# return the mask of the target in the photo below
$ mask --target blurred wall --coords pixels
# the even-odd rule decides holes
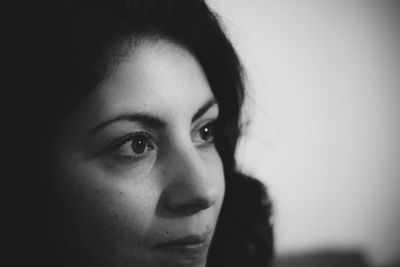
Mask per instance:
[[[334,1],[208,0],[209,4],[219,13],[247,69],[249,96],[246,108],[251,123],[242,139],[237,157],[243,169],[256,176],[268,185],[271,196],[275,204],[275,223],[278,254],[309,251],[324,248],[361,250],[370,262],[377,266],[400,260],[400,1]]]

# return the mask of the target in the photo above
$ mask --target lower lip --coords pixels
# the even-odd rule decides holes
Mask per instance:
[[[208,247],[208,242],[201,242],[199,243],[192,243],[177,245],[168,245],[161,247],[157,248],[157,249],[180,259],[195,261],[198,261],[204,259],[206,255],[209,245]]]

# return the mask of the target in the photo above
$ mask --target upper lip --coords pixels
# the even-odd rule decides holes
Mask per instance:
[[[193,234],[182,237],[183,238],[172,239],[162,242],[156,245],[155,248],[160,248],[174,246],[181,246],[199,244],[203,243],[208,242],[210,234],[210,232],[208,231],[201,234]]]

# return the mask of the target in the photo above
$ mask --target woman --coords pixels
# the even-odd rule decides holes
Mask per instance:
[[[14,186],[21,189],[22,197],[15,202],[14,211],[24,206],[27,211],[22,215],[17,212],[12,216],[25,228],[28,219],[31,227],[23,231],[24,243],[31,239],[32,245],[26,250],[20,250],[21,239],[17,243],[18,255],[35,248],[33,255],[42,265],[63,266],[268,266],[272,252],[272,232],[269,220],[270,206],[262,184],[237,172],[235,168],[234,152],[240,132],[239,117],[244,95],[240,63],[231,44],[222,31],[216,17],[202,0],[131,0],[77,1],[46,1],[23,16],[25,30],[30,29],[21,42],[19,64],[16,65],[15,90],[26,98],[21,104],[24,116],[31,118],[22,127],[29,130],[29,141],[24,144],[24,151],[34,151],[35,155],[24,169],[17,172],[20,177],[30,176],[29,181],[16,179]],[[26,140],[26,133],[13,135],[20,140]]]

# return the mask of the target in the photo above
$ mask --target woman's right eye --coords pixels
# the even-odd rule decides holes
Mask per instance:
[[[151,137],[148,133],[142,132],[134,133],[112,143],[107,149],[113,157],[123,160],[131,160],[135,161],[145,157],[155,149],[154,143]]]

